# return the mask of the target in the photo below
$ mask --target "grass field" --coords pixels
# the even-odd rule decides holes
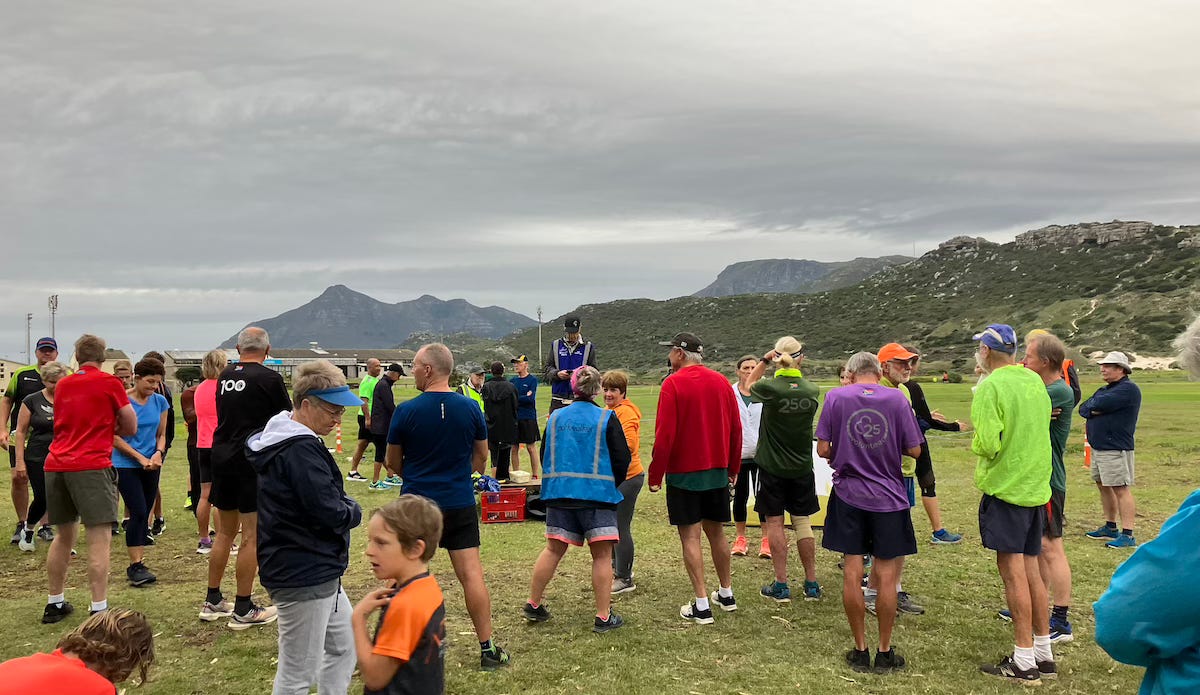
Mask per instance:
[[[544,543],[538,523],[483,526],[483,562],[492,597],[497,641],[513,654],[512,667],[493,674],[478,673],[478,650],[457,584],[444,554],[431,566],[445,590],[450,644],[446,662],[447,692],[494,695],[520,693],[1001,693],[1014,687],[977,673],[979,663],[993,662],[1012,648],[1011,629],[994,614],[1004,601],[993,557],[979,545],[969,434],[930,435],[945,523],[966,536],[959,546],[933,546],[924,541],[905,569],[904,586],[929,612],[899,619],[894,642],[910,662],[906,672],[888,677],[853,673],[843,665],[842,654],[852,644],[841,607],[838,556],[818,549],[818,575],[827,595],[823,601],[777,605],[759,598],[758,587],[772,578],[769,560],[733,558],[734,588],[740,604],[737,613],[718,613],[715,626],[694,626],[679,620],[677,613],[690,594],[675,533],[667,523],[663,495],[642,491],[635,521],[637,590],[614,602],[628,627],[608,635],[591,633],[592,604],[586,550],[569,552],[545,599],[555,614],[551,622],[529,627],[521,617],[533,561]],[[186,463],[181,447],[170,454],[163,476],[168,528],[145,558],[160,580],[150,588],[130,589],[122,574],[127,562],[122,539],[114,539],[110,604],[144,610],[154,625],[159,662],[150,683],[129,693],[269,693],[275,668],[276,630],[273,626],[235,634],[223,622],[203,623],[196,618],[204,593],[207,558],[195,554],[196,523],[185,509]],[[1109,550],[1081,535],[1100,521],[1099,497],[1082,465],[1081,422],[1077,417],[1068,455],[1067,552],[1074,568],[1074,643],[1056,649],[1061,676],[1045,687],[1063,693],[1135,692],[1142,670],[1113,663],[1092,641],[1092,604],[1127,553]],[[1196,464],[1200,441],[1193,419],[1200,386],[1170,377],[1143,379],[1144,401],[1138,438],[1138,539],[1147,541],[1197,483]],[[86,614],[85,548],[71,566],[67,594],[77,607],[76,615],[57,625],[39,624],[45,597],[45,543],[23,554],[14,546],[0,551],[0,573],[5,589],[0,596],[0,660],[48,649]],[[376,584],[363,557],[364,531],[354,530],[350,567],[343,582],[353,602]],[[952,418],[967,419],[970,384],[926,386],[930,404]],[[644,411],[641,454],[648,465],[658,388],[635,386],[630,396]],[[393,497],[390,493],[369,493],[364,483],[345,483],[367,513]],[[346,454],[337,457],[345,470],[356,428],[349,412],[344,424]],[[927,542],[930,525],[919,507],[912,514],[919,539]],[[12,529],[12,506],[4,502],[0,527]],[[1093,373],[1083,389],[1089,395],[1100,383]],[[227,596],[233,592],[232,562],[224,586]],[[401,400],[417,395],[409,386],[398,391]],[[790,564],[800,566],[793,546]],[[717,585],[709,564],[710,589]]]

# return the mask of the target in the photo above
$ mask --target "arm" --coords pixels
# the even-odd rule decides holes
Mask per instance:
[[[1126,383],[1119,387],[1102,388],[1080,406],[1079,410],[1081,415],[1086,418],[1095,415],[1113,413],[1135,405],[1135,391]]]
[[[558,376],[559,371],[556,365],[556,349],[555,341],[552,341],[550,351],[547,355],[543,370],[543,382],[551,384],[560,380]]]
[[[612,471],[615,485],[619,485],[625,481],[628,475],[628,468],[632,459],[631,453],[621,421],[613,412],[608,418],[606,428],[606,442],[608,446]]]
[[[0,399],[0,431],[0,448],[6,448],[9,444],[9,433],[7,425],[9,421],[14,403],[14,398],[7,394]],[[12,383],[10,382],[9,391],[13,389]]]
[[[163,457],[168,446],[167,439],[169,411],[162,412],[156,435],[156,450],[149,460],[152,468],[160,468],[163,464]]]
[[[940,412],[931,411],[922,388],[910,382],[909,391],[912,398],[912,406],[922,430],[934,429],[932,430],[955,432],[962,431],[961,422],[948,422],[942,417]]]
[[[489,453],[487,439],[475,440],[474,445],[472,459],[472,467],[475,472],[484,473]]]
[[[374,653],[374,646],[370,637],[367,619],[373,612],[388,604],[395,593],[395,588],[388,587],[374,590],[366,595],[355,608],[352,614],[352,626],[359,669],[366,687],[373,690],[383,690],[388,685],[403,662],[396,658]]]
[[[596,359],[596,348],[594,343],[589,343],[590,347],[588,350],[588,356],[586,361],[586,365],[594,368],[598,370]]]
[[[303,448],[296,452],[307,459],[289,467],[288,474],[293,481],[292,492],[295,501],[312,523],[330,529],[339,534],[347,532],[361,523],[362,513],[358,504],[344,494],[334,495],[335,486],[331,484],[327,467],[308,463],[329,458],[322,440],[314,438],[302,443]]]
[[[1078,371],[1073,363],[1068,366],[1067,373],[1069,384],[1073,392],[1074,400],[1074,404],[1079,404],[1082,395],[1078,377]]]
[[[728,478],[731,484],[735,483],[741,467],[742,434],[742,423],[736,397],[731,389],[725,389],[725,393],[727,417],[731,423],[727,467]]]
[[[151,461],[136,450],[120,436],[114,436],[113,448],[139,464],[144,468],[150,468]]]
[[[165,429],[165,441],[158,444],[157,448],[165,452],[171,445],[173,441],[175,433],[175,413],[173,399],[168,395],[159,394],[166,400],[168,407],[166,412],[167,422]],[[164,389],[169,395],[169,390]]]
[[[281,375],[276,382],[275,396],[274,400],[276,413],[281,412],[285,410],[290,412],[293,408],[292,400],[288,393],[287,387]]]
[[[976,429],[972,441],[971,452],[988,459],[994,458],[1000,451],[1003,425],[998,410],[995,392],[989,381],[985,380],[977,389],[971,408],[971,419]]]
[[[387,469],[396,475],[402,476],[403,450],[402,445],[389,442],[386,447],[385,454],[385,462]]]
[[[832,442],[818,438],[817,449],[818,456],[827,460],[832,461],[832,455],[833,451]]]
[[[649,470],[648,485],[651,492],[657,491],[661,486],[666,472],[667,462],[674,444],[676,421],[676,409],[674,389],[669,378],[664,382],[660,393],[657,414],[655,420],[655,440],[653,445]]]
[[[130,436],[136,433],[137,429],[137,416],[133,409],[132,405],[127,403],[116,412],[116,426],[115,435],[118,437]]]
[[[15,482],[22,483],[28,480],[25,458],[25,443],[29,427],[30,417],[30,409],[23,404],[18,413],[18,419],[13,442],[13,446],[15,450],[15,466],[12,477]]]
[[[185,390],[181,395],[181,407],[185,423],[190,427],[194,428],[197,423],[197,418],[195,406],[195,387]]]

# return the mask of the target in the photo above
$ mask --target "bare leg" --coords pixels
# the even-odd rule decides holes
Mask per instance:
[[[1135,516],[1136,508],[1135,501],[1129,486],[1111,487],[1113,493],[1119,514],[1121,523],[1120,528],[1133,530],[1135,526]]]
[[[211,483],[201,483],[201,489],[199,498],[197,504],[196,514],[198,531],[198,538],[202,540],[208,538],[209,526],[212,520],[211,507],[209,500],[209,496],[211,488]]]
[[[1117,499],[1112,487],[1105,486],[1097,481],[1097,486],[1100,492],[1103,513],[1106,521],[1114,523],[1118,522],[1118,508]]]
[[[1033,646],[1033,623],[1030,590],[1030,583],[1026,575],[1026,555],[1011,553],[997,553],[997,564],[1005,589],[1006,601],[1012,618],[1014,641],[1018,647],[1028,648]],[[1041,606],[1044,613],[1046,603],[1043,587]],[[1040,575],[1037,580],[1040,584]]]
[[[865,604],[861,584],[863,565],[863,555],[843,555],[843,605],[852,633],[856,648],[860,651],[866,650],[867,646],[865,638]]]
[[[816,581],[815,546],[815,538],[802,538],[797,540],[797,547],[804,571],[806,581],[811,582]]]
[[[511,446],[510,461],[510,470],[514,471],[519,470],[519,456],[521,449],[521,444],[515,444]]]
[[[1036,556],[1021,555],[1024,559],[1024,567],[1030,600],[1032,635],[1049,635],[1049,615],[1047,589],[1041,578],[1038,568],[1038,561]]]
[[[363,440],[361,439],[356,441],[356,447],[351,462],[351,471],[357,472],[363,456],[369,444],[369,440]]]
[[[1038,556],[1040,576],[1053,597],[1054,606],[1070,606],[1072,598],[1072,578],[1070,565],[1066,556],[1062,537],[1051,539],[1043,536],[1042,553]]]
[[[19,521],[32,523],[33,520],[27,520],[27,515],[30,502],[29,484],[28,481],[17,481],[14,477],[11,481],[11,497],[18,522]]]
[[[873,564],[874,570],[878,572],[878,578],[880,585],[876,599],[876,612],[879,628],[879,644],[878,649],[885,652],[891,649],[890,641],[896,620],[897,606],[897,595],[896,586],[900,575],[899,558],[885,559],[875,557]]]
[[[257,513],[239,514],[242,532],[242,541],[239,547],[239,553],[236,564],[236,583],[238,596],[250,596],[253,590],[253,586],[258,567],[257,558]]]
[[[449,551],[450,559],[456,575],[463,588],[465,602],[479,642],[486,642],[492,638],[492,622],[490,597],[484,578],[480,556],[479,547]]]
[[[526,448],[529,454],[531,461],[531,470],[534,477],[540,477],[541,471],[540,455],[537,446],[534,444],[527,444]]]
[[[383,464],[379,462],[374,463],[373,475],[372,480],[372,484],[376,483],[380,480],[380,475]]]
[[[76,541],[78,530],[78,522],[57,525],[55,536],[47,553],[48,588],[51,595],[62,594],[64,590],[66,575],[70,558],[70,552]],[[111,539],[111,526],[106,527]],[[89,553],[89,564],[91,558]]]
[[[677,527],[682,547],[683,560],[693,588],[693,597],[707,597],[705,582],[702,552],[700,545],[700,534],[701,530],[700,523]]]
[[[922,496],[921,499],[924,509],[929,519],[932,531],[936,532],[944,528],[940,514],[940,506],[937,497],[928,497]]]
[[[530,604],[540,605],[544,597],[544,592],[560,562],[569,547],[567,543],[556,539],[547,539],[547,547],[542,550],[535,562],[531,581]]]
[[[708,538],[714,565],[721,587],[731,587],[731,558],[728,543],[723,530],[723,526],[720,522],[710,521],[702,521],[701,525],[705,534]]]
[[[747,528],[747,523],[743,521],[744,522],[735,522],[736,536],[739,537],[745,537]]]
[[[614,542],[609,541],[588,544],[592,557],[592,583],[597,617],[608,618],[611,612],[611,592],[613,580],[612,565],[612,559]]]
[[[775,578],[776,582],[787,584],[788,539],[784,527],[782,516],[769,516],[764,519],[764,532],[770,547]]]
[[[131,547],[127,547],[127,552],[131,565],[140,562],[144,559],[144,546]]]
[[[88,577],[92,601],[97,602],[106,600],[110,565],[110,555],[112,535],[110,524],[100,524],[86,527],[86,535],[88,550]],[[69,560],[70,546],[67,546],[66,554]]]
[[[209,555],[208,587],[220,587],[227,566],[232,544],[239,527],[239,513],[235,510],[218,510],[217,515],[219,522],[217,530],[218,532]]]
[[[148,520],[152,525],[154,519],[163,517],[162,497],[161,490],[156,491],[156,496],[153,508],[153,516]]]

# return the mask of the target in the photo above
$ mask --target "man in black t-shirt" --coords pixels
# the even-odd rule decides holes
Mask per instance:
[[[271,347],[266,330],[251,326],[242,330],[238,337],[239,361],[228,366],[219,376],[216,399],[217,422],[211,453],[213,476],[209,502],[218,510],[220,528],[210,554],[208,592],[199,617],[207,622],[230,616],[229,628],[239,630],[276,621],[275,607],[259,607],[250,600],[257,567],[257,476],[245,457],[245,442],[250,435],[263,428],[268,420],[279,412],[293,409],[283,378],[277,372],[263,365]],[[237,588],[236,600],[232,605],[222,597],[220,586],[235,535],[240,524],[242,534],[236,574]]]
[[[57,359],[58,355],[57,344],[53,337],[42,337],[36,343],[36,364],[23,367],[14,372],[0,400],[0,437],[0,447],[8,449],[10,468],[15,468],[16,463],[15,449],[11,447],[10,434],[15,429],[21,404],[26,397],[42,390],[43,386],[39,370],[42,366]],[[14,476],[11,482],[11,495],[16,516],[18,522],[11,541],[13,545],[20,541],[26,522],[26,516],[30,502],[28,481]],[[38,519],[27,520],[31,526],[37,523]]]

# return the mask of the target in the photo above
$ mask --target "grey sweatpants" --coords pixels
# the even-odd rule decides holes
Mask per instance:
[[[272,695],[307,695],[315,683],[321,695],[343,695],[347,692],[357,662],[351,621],[352,607],[344,591],[340,587],[336,593],[328,597],[312,600],[275,602],[278,613],[278,662]]]
[[[623,496],[623,500],[618,504],[617,513],[619,539],[615,549],[614,558],[614,576],[626,579],[631,579],[635,550],[635,546],[631,531],[631,525],[638,495],[643,485],[645,475],[642,473],[626,480],[618,486],[618,490]]]

